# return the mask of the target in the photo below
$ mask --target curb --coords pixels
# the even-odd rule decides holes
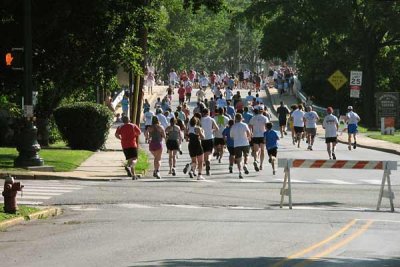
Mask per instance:
[[[400,151],[399,151],[392,149],[385,148],[373,146],[364,145],[357,142],[357,147],[359,147],[374,150],[383,152],[388,153],[399,155],[400,155]],[[338,142],[342,144],[348,144],[348,142],[346,141],[340,140],[338,137]]]
[[[0,229],[6,229],[6,228],[20,224],[26,221],[29,221],[41,219],[45,219],[49,217],[54,217],[58,215],[62,214],[62,209],[57,207],[50,207],[31,214],[25,217],[18,217],[11,219],[5,221],[0,223]]]

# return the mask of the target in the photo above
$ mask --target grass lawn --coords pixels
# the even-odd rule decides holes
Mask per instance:
[[[16,214],[10,214],[4,213],[3,204],[0,204],[0,222],[10,219],[22,216],[23,217],[24,217],[35,212],[39,211],[40,209],[32,207],[29,207],[21,205],[17,206],[19,207],[19,212],[18,210]]]
[[[148,154],[143,150],[140,149],[139,152],[138,159],[137,163],[135,167],[136,172],[141,173],[142,173],[148,169],[150,165],[148,158]]]
[[[49,149],[45,148],[39,151],[39,155],[44,161],[46,165],[54,166],[55,170],[59,172],[66,171],[72,171],[80,165],[84,161],[93,154],[93,152],[84,150],[80,150],[58,149],[51,148]],[[14,160],[18,155],[18,151],[14,148],[8,148],[0,147],[0,169],[7,170],[22,170],[14,167],[13,168]]]
[[[381,140],[386,141],[397,144],[400,144],[400,131],[396,131],[394,135],[382,135],[380,131],[370,131],[369,129],[362,127],[359,126],[358,128],[360,133],[362,133],[371,138]]]

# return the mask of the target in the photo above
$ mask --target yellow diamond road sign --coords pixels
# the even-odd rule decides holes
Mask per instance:
[[[339,70],[336,70],[328,79],[328,80],[336,90],[338,90],[348,81],[344,74]]]

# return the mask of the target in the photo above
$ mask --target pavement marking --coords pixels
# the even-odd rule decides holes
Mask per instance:
[[[23,190],[38,189],[46,189],[53,190],[51,189],[64,190],[78,190],[83,188],[84,187],[79,187],[73,186],[75,187],[69,186],[25,186]]]
[[[332,184],[348,185],[355,185],[355,183],[347,182],[342,180],[330,179],[317,179],[318,181]]]
[[[334,245],[319,253],[310,258],[303,261],[298,264],[294,265],[294,267],[302,267],[308,264],[310,264],[314,261],[319,259],[330,254],[340,248],[347,244],[362,234],[371,226],[374,221],[372,220],[367,220],[367,222],[358,230],[344,239],[340,241]]]
[[[338,237],[352,227],[357,221],[356,219],[353,219],[343,227],[337,231],[337,232],[325,239],[303,250],[291,255],[280,261],[274,264],[272,267],[278,267],[283,266],[283,264],[291,260],[302,256],[314,250],[331,241]]]
[[[74,191],[75,190],[67,190],[51,189],[25,189],[24,187],[23,192],[29,193],[27,192],[51,192],[62,193],[66,193]]]
[[[366,183],[376,185],[381,185],[381,180],[369,180],[363,179],[365,180],[358,180],[363,182]]]
[[[23,196],[38,195],[54,196],[62,195],[64,193],[48,192],[28,192],[24,191],[23,194]]]

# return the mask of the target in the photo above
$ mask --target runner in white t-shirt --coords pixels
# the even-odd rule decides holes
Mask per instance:
[[[206,175],[210,175],[210,166],[209,155],[212,154],[214,145],[214,132],[218,131],[219,129],[214,119],[209,116],[209,110],[205,107],[202,112],[201,125],[204,131],[204,138],[201,142],[203,148],[204,154],[204,160],[206,167]]]
[[[264,133],[266,130],[266,124],[270,120],[260,112],[260,110],[256,108],[253,112],[254,112],[254,116],[250,119],[249,126],[252,133],[252,137],[251,141],[253,149],[252,154],[254,158],[253,164],[256,171],[262,169],[264,158],[265,153],[264,140]],[[258,165],[259,162],[259,167]]]
[[[327,151],[330,159],[334,158],[332,159],[336,160],[335,149],[337,142],[337,133],[339,125],[339,123],[337,117],[332,114],[333,112],[333,108],[328,106],[327,111],[328,115],[324,118],[323,125],[324,130],[325,128],[325,141],[327,145]]]
[[[249,150],[249,140],[251,136],[250,130],[246,124],[242,122],[242,116],[239,112],[235,116],[235,124],[231,127],[230,136],[234,141],[234,147],[235,159],[238,167],[239,173],[239,179],[243,179],[242,171],[242,157],[244,157],[244,164],[243,169],[246,175],[249,173],[247,167],[247,161]]]
[[[148,108],[147,107],[144,111],[144,115],[145,129],[145,143],[148,143],[148,139],[147,128],[151,126],[152,124],[152,119],[154,115],[155,117],[155,113],[153,112]]]
[[[351,150],[351,138],[353,135],[354,139],[353,148],[356,149],[357,142],[356,137],[356,135],[358,131],[358,123],[360,120],[360,118],[358,114],[353,111],[353,107],[352,106],[348,106],[348,112],[346,115],[346,122],[348,125],[347,129],[348,131],[348,149]]]
[[[304,131],[304,115],[305,113],[306,112],[302,111],[302,106],[300,103],[297,108],[291,115],[292,119],[293,117],[293,122],[295,134],[295,139],[297,143],[297,147],[299,148],[300,147],[300,143],[301,137]]]
[[[308,144],[308,150],[312,150],[312,148],[316,134],[317,130],[317,122],[319,121],[319,117],[317,113],[316,112],[312,110],[312,106],[308,106],[306,109],[307,111],[304,116],[304,120],[306,129],[306,132]]]

